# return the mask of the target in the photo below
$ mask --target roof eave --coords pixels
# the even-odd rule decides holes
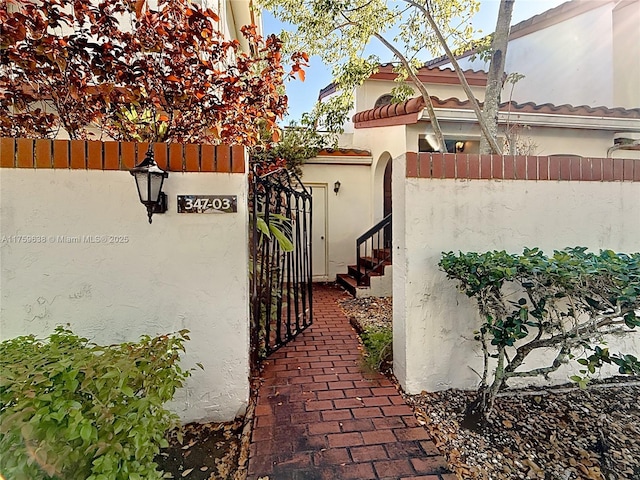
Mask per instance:
[[[500,125],[513,124],[519,124],[539,127],[601,130],[619,132],[640,132],[640,118],[629,118],[594,116],[536,113],[508,112],[501,111],[498,115],[498,121]],[[435,112],[439,120],[462,123],[477,123],[477,118],[473,110],[464,109],[436,108]],[[421,118],[422,121],[428,121],[430,117],[424,112]]]
[[[371,156],[338,155],[327,156],[319,155],[307,160],[304,164],[319,164],[342,165],[371,165],[373,161]]]

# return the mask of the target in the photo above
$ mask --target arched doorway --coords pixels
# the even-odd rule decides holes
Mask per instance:
[[[385,168],[384,174],[383,185],[383,218],[392,213],[392,163],[391,159],[389,159]]]
[[[392,160],[390,157],[385,168],[383,180],[383,218],[385,218],[392,213]],[[392,234],[391,225],[389,225],[385,227],[384,236],[384,242],[385,246],[392,244]]]

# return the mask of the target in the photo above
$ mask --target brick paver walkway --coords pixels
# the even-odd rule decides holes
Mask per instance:
[[[265,367],[256,407],[250,453],[248,479],[253,480],[266,476],[271,480],[339,480],[354,479],[453,480],[457,477],[446,469],[446,463],[426,431],[417,424],[412,412],[389,380],[381,375],[362,373],[358,337],[335,301],[348,296],[336,286],[316,286],[314,290],[314,324],[293,341],[273,354]]]

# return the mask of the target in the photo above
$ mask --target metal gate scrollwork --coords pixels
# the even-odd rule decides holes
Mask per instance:
[[[311,234],[312,205],[311,194],[295,173],[280,168],[262,176],[252,174],[249,206],[251,218],[250,238],[251,258],[251,338],[252,368],[256,368],[260,361],[295,337],[312,323],[312,291]]]

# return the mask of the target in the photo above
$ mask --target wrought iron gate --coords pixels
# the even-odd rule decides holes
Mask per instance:
[[[280,169],[261,177],[253,173],[250,200],[251,230],[251,336],[252,364],[254,369],[261,360],[291,340],[312,323],[312,292],[311,233],[312,205],[311,194],[295,173]]]

